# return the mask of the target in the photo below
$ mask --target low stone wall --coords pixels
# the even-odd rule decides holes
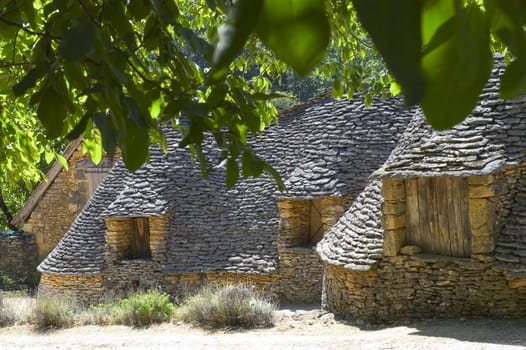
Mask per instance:
[[[255,290],[263,296],[275,300],[276,296],[274,288],[272,275],[251,274],[225,273],[219,272],[215,273],[173,274],[168,274],[164,276],[163,290],[167,292],[175,298],[179,299],[184,297],[190,293],[194,293],[205,285],[242,284],[254,287]]]
[[[320,302],[323,271],[322,267],[322,263],[314,247],[282,247],[280,250],[280,263],[279,272],[278,293],[280,300],[284,301],[309,303]]]
[[[111,269],[107,269],[104,278],[105,298],[117,297],[122,296],[139,291],[156,290],[163,290],[162,275],[160,269],[159,264],[147,259],[136,259],[132,260],[122,260],[113,262]]]
[[[0,235],[0,289],[16,289],[31,286],[35,286],[38,282],[39,275],[37,270],[38,260],[37,248],[34,235],[32,234],[23,234],[19,235],[5,236]]]
[[[60,297],[64,296],[73,298],[78,302],[86,305],[95,304],[103,300],[104,295],[103,282],[103,276],[101,275],[80,276],[64,275],[55,275],[43,273],[41,277],[38,292],[38,298],[55,297]]]
[[[406,319],[415,319],[436,317],[445,318],[468,316],[526,317],[526,284],[516,280],[508,280],[504,274],[494,268],[492,258],[487,257],[485,261],[466,258],[455,258],[422,254],[411,256],[398,256],[384,259],[368,271],[352,271],[339,266],[329,265],[325,266],[326,276],[326,284],[324,290],[325,308],[337,314],[356,319],[362,319],[372,322],[388,322]]]

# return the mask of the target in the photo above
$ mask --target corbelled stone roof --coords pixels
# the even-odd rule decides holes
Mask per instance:
[[[130,174],[120,160],[114,166],[96,190],[68,231],[58,244],[39,265],[38,271],[56,274],[81,275],[97,274],[101,272],[104,263],[105,225],[102,211],[111,204],[119,192],[124,189],[124,178]]]
[[[359,195],[348,210],[344,214],[341,218],[317,245],[317,251],[324,262],[334,265],[342,265],[346,268],[354,270],[367,270],[376,262],[382,258],[383,254],[383,233],[381,217],[381,204],[384,202],[381,194],[381,180],[373,180],[368,185]]]
[[[317,99],[281,114],[279,126],[270,128],[265,134],[264,138],[254,146],[256,153],[260,154],[282,174],[287,191],[279,196],[286,197],[307,199],[326,196],[358,195],[367,183],[367,177],[385,161],[396,144],[399,136],[405,129],[414,112],[400,106],[399,100],[374,98],[370,108],[365,107],[362,98],[357,96],[351,100],[336,100],[327,95],[322,95]]]
[[[280,172],[288,190],[280,194],[274,181],[266,175],[256,179],[241,179],[233,189],[225,190],[224,170],[220,169],[203,180],[198,164],[193,163],[187,150],[177,149],[178,137],[175,131],[167,131],[168,153],[153,146],[150,151],[150,162],[132,174],[126,171],[121,160],[108,175],[61,242],[38,268],[43,272],[70,274],[100,273],[104,268],[103,248],[104,244],[104,217],[124,217],[168,215],[169,227],[167,245],[168,257],[165,272],[183,273],[221,271],[253,273],[272,273],[278,266],[277,239],[279,216],[276,202],[279,196],[307,199],[328,196],[356,195],[362,190],[370,173],[386,160],[400,133],[404,130],[413,112],[403,109],[393,100],[374,100],[371,108],[365,109],[361,98],[336,101],[325,94],[316,99],[287,111],[280,116],[280,124],[272,126],[253,142],[255,152]],[[205,144],[205,153],[213,159],[217,153]]]
[[[499,80],[504,68],[501,60],[497,60],[491,78],[482,93],[478,104],[470,115],[461,123],[450,129],[442,131],[433,130],[422,115],[416,117],[410,124],[405,135],[394,150],[388,161],[373,174],[373,178],[406,178],[428,176],[457,176],[488,175],[508,165],[515,164],[524,160],[526,156],[524,152],[526,145],[526,122],[524,116],[526,108],[526,95],[506,102],[499,97]]]
[[[463,122],[449,130],[439,131],[433,130],[424,118],[421,112],[417,113],[386,162],[371,177],[371,182],[353,205],[318,245],[318,251],[322,259],[330,264],[343,265],[349,269],[366,270],[382,258],[383,232],[381,225],[381,211],[382,199],[379,195],[378,179],[387,178],[407,178],[441,176],[466,176],[491,174],[507,166],[522,164],[526,159],[526,95],[506,102],[499,97],[499,77],[503,71],[502,59],[498,57],[489,82],[482,92],[479,103],[471,114]],[[517,275],[526,276],[526,220],[523,216],[526,211],[526,180],[521,179],[513,192],[509,194],[512,202],[509,214],[504,218],[500,218],[502,229],[497,238],[495,254],[500,266]]]

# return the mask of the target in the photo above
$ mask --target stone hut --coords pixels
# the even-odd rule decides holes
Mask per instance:
[[[347,205],[364,187],[371,172],[384,162],[411,118],[412,112],[403,109],[393,100],[375,100],[370,110],[365,108],[361,99],[337,101],[324,94],[316,99],[285,112],[280,117],[280,124],[270,127],[252,144],[256,153],[280,172],[287,189],[284,193],[277,192],[275,181],[266,176],[254,179],[241,179],[233,189],[225,190],[224,169],[219,169],[204,180],[197,164],[192,163],[187,150],[177,149],[178,137],[174,131],[167,131],[168,153],[152,147],[150,153],[151,162],[133,173],[127,171],[121,161],[114,166],[58,245],[38,267],[42,274],[39,291],[42,295],[67,292],[88,303],[96,302],[108,292],[159,287],[175,296],[204,283],[240,281],[253,285],[268,295],[284,301],[319,301],[321,296],[322,265],[314,246],[343,213]],[[204,148],[207,158],[216,159],[218,152],[207,141]]]
[[[434,131],[421,114],[417,114],[386,163],[375,172],[370,183],[340,220],[318,245],[318,251],[325,265],[324,302],[326,308],[341,315],[377,322],[385,322],[412,318],[474,316],[518,317],[526,315],[526,118],[526,95],[506,102],[499,98],[498,78],[503,69],[498,62],[489,83],[482,93],[479,104],[464,122],[447,131]]]
[[[12,224],[23,229],[26,235],[33,235],[38,250],[38,262],[42,261],[58,243],[78,215],[97,186],[112,166],[112,162],[106,159],[95,165],[90,159],[89,154],[83,154],[81,138],[71,142],[62,153],[68,164],[68,169],[64,168],[60,162],[56,161],[51,167],[47,174],[47,180],[38,185],[17,215],[13,218]]]

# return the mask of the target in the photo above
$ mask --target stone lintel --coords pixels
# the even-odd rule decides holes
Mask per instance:
[[[386,201],[405,201],[405,184],[403,179],[384,179],[382,183],[382,195]]]

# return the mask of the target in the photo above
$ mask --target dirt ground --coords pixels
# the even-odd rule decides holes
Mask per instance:
[[[291,308],[278,311],[274,328],[250,331],[222,331],[210,332],[180,324],[165,324],[144,329],[137,329],[121,326],[86,326],[42,333],[36,333],[28,326],[17,326],[0,329],[0,350],[29,349],[51,350],[94,349],[128,350],[137,349],[151,350],[164,349],[227,349],[242,350],[299,349],[310,350],[321,349],[326,350],[339,349],[465,349],[526,349],[526,319],[514,320],[479,319],[429,320],[409,323],[402,326],[382,326],[350,325],[334,320],[333,314],[327,314],[317,309],[305,307],[301,309]]]

